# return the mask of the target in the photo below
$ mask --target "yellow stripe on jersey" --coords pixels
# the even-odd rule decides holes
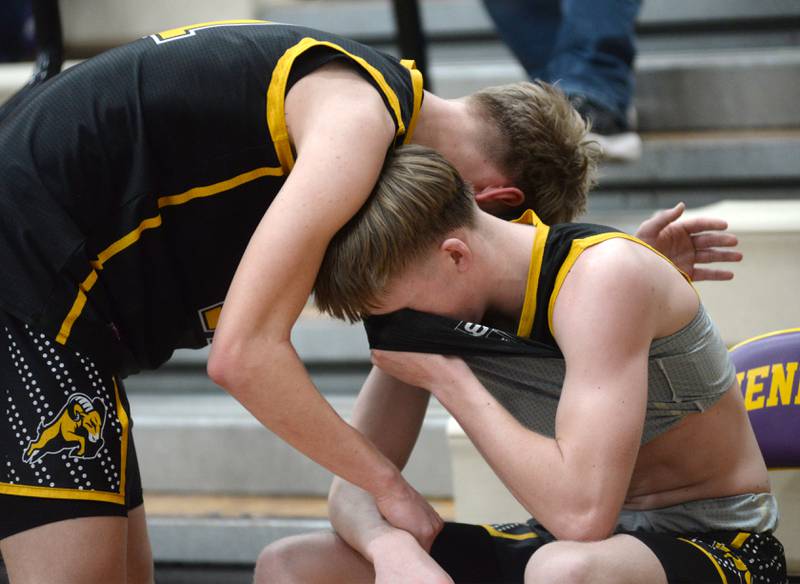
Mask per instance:
[[[742,546],[751,535],[751,533],[745,532],[740,532],[732,541],[730,545],[734,548],[737,549],[741,548]]]
[[[144,231],[162,226],[162,216],[158,214],[142,221],[135,229],[116,241],[99,253],[96,259],[89,262],[94,269],[78,287],[76,298],[70,310],[61,325],[56,341],[63,345],[67,343],[75,320],[80,316],[87,300],[87,295],[94,285],[98,276],[97,272],[103,269],[105,263],[114,256],[126,249],[138,241]],[[170,206],[182,205],[194,199],[212,196],[231,190],[241,185],[266,176],[283,176],[283,170],[278,167],[260,167],[226,180],[210,185],[195,187],[177,195],[164,196],[157,198],[157,205],[159,209]]]
[[[204,22],[166,30],[149,36],[158,44],[189,37],[195,36],[195,31],[212,28],[251,25],[270,25],[275,23],[263,20],[245,19],[239,20],[225,20]]]
[[[532,532],[520,534],[513,534],[500,531],[496,529],[491,525],[484,524],[480,526],[482,527],[493,537],[516,540],[520,541],[525,540],[538,538],[538,535],[536,533]]]
[[[414,60],[401,60],[401,64],[409,70],[411,77],[414,97],[413,106],[413,111],[403,143],[406,144],[410,143],[414,133],[418,119],[424,94],[422,73],[416,68],[416,64]]]
[[[121,428],[121,462],[119,492],[123,498],[126,492],[127,466],[127,458],[129,434],[129,419],[120,399],[119,390],[116,377],[113,378],[116,403],[116,409],[117,415]]]
[[[61,344],[66,344],[68,338],[71,332],[72,327],[75,321],[81,313],[87,300],[86,294],[91,290],[97,279],[98,273],[93,269],[88,276],[79,284],[76,298],[71,308],[63,322],[57,335],[56,341]]]
[[[524,301],[516,335],[522,337],[530,337],[535,318],[537,303],[538,284],[540,276],[546,242],[549,231],[549,226],[545,225],[532,210],[527,209],[522,216],[512,222],[532,225],[536,228],[536,232],[532,249]]]
[[[668,258],[651,246],[637,238],[628,234],[617,232],[607,232],[580,239],[573,240],[569,251],[567,257],[562,264],[557,275],[553,289],[550,298],[548,308],[548,324],[551,334],[553,334],[553,316],[555,304],[559,293],[564,281],[575,263],[583,251],[593,246],[611,239],[617,238],[631,241],[647,248],[670,263],[691,285],[691,279]]]
[[[404,134],[406,130],[402,115],[398,97],[388,84],[381,72],[363,58],[350,53],[340,46],[334,43],[326,41],[320,41],[309,37],[305,37],[295,45],[285,51],[274,68],[267,92],[267,101],[266,112],[267,122],[272,142],[284,172],[290,172],[294,164],[294,158],[286,125],[285,114],[285,101],[286,87],[292,66],[295,60],[306,51],[316,46],[326,46],[342,53],[360,65],[374,80],[386,96],[397,123],[396,138]]]
[[[230,179],[206,186],[193,188],[183,193],[177,195],[158,197],[158,209],[168,206],[180,205],[193,199],[211,196],[237,187],[253,180],[267,176],[283,176],[283,170],[278,167],[260,167],[236,176]]]

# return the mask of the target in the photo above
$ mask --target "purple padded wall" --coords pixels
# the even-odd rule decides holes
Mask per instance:
[[[732,348],[730,353],[736,368],[746,406],[760,447],[768,467],[773,468],[800,467],[800,372],[797,367],[800,362],[800,329],[790,329],[759,336],[741,343]]]

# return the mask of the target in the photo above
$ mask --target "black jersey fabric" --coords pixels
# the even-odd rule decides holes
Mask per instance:
[[[200,347],[209,341],[231,278],[253,231],[293,166],[294,156],[285,127],[283,98],[295,81],[332,59],[346,60],[379,91],[396,125],[396,144],[409,140],[422,101],[422,78],[411,62],[403,62],[350,40],[307,28],[257,21],[225,21],[165,31],[109,51],[69,69],[39,87],[0,125],[0,261],[4,276],[0,281],[0,308],[67,345],[92,353],[100,361],[125,373],[161,365],[177,347]]]
[[[631,237],[606,226],[583,223],[571,223],[549,226],[542,223],[532,211],[526,211],[516,222],[536,225],[538,233],[533,249],[526,293],[526,302],[515,334],[482,324],[461,321],[408,309],[364,319],[370,348],[400,351],[411,351],[464,356],[511,356],[524,355],[541,358],[564,358],[549,328],[549,310],[551,301],[558,292],[560,273],[563,278],[586,245],[617,237]]]
[[[409,309],[402,309],[388,314],[368,317],[364,322],[370,348],[374,349],[431,353],[460,356],[534,356],[544,358],[557,358],[563,356],[557,346],[517,336],[502,330],[481,324],[458,320]]]

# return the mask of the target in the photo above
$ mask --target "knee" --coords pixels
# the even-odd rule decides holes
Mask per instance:
[[[546,545],[536,551],[527,563],[524,580],[525,584],[587,584],[597,579],[597,574],[593,572],[593,563],[590,551],[581,543],[556,541]]]
[[[302,555],[301,546],[297,538],[285,538],[272,543],[263,549],[259,555],[255,567],[254,584],[265,584],[270,583],[275,584],[287,582],[297,582],[303,559]]]

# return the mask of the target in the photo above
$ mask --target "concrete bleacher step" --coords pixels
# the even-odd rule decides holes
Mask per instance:
[[[221,391],[217,393],[160,395],[129,392],[134,423],[134,435],[144,488],[153,491],[200,494],[220,492],[244,495],[302,496],[326,496],[331,480],[330,473],[302,455],[265,428],[231,397]],[[405,473],[408,479],[420,492],[433,497],[451,497],[452,485],[445,431],[447,413],[437,404],[432,404],[429,408],[415,451]],[[355,399],[353,395],[327,396],[332,405],[343,418],[348,419]]]
[[[699,3],[694,0],[651,0],[645,2],[638,20],[638,31],[641,37],[665,31],[680,31],[684,37],[695,31],[701,32],[694,41],[702,44],[711,32],[749,25],[748,35],[758,31],[773,30],[788,30],[800,20],[800,6],[792,0],[772,0],[768,2],[753,2],[749,0],[709,0]],[[390,0],[309,0],[297,1],[275,0],[259,0],[256,4],[255,13],[261,18],[319,27],[324,21],[326,30],[354,38],[381,42],[395,37],[396,29]],[[459,38],[495,38],[494,26],[481,0],[421,0],[419,4],[425,32],[432,41]]]
[[[637,78],[636,104],[639,130],[649,131],[800,127],[800,84],[795,82],[800,76],[800,47],[777,48],[762,48],[717,50],[700,54],[690,51],[640,55],[636,64]],[[473,43],[464,47],[433,47],[430,56],[431,63],[429,76],[437,93],[445,97],[459,97],[486,86],[525,80],[525,73],[504,48],[495,43],[488,50],[480,44]],[[0,102],[5,100],[28,80],[32,65],[15,64],[0,67]]]
[[[756,3],[745,0],[708,0],[700,4],[689,0],[655,0],[645,3],[639,19],[640,54],[637,65],[637,105],[641,130],[800,127],[800,85],[795,82],[800,74],[800,4],[791,0]],[[84,56],[158,30],[187,23],[230,18],[260,17],[322,28],[385,47],[394,53],[395,25],[389,0],[309,0],[305,1],[241,0],[221,4],[209,2],[179,2],[150,11],[119,0],[101,1],[63,1],[62,10],[68,54]],[[421,5],[424,28],[430,40],[430,78],[437,92],[447,97],[459,96],[487,85],[523,79],[525,74],[499,40],[480,0],[422,0]],[[0,102],[25,81],[24,66],[0,67]]]
[[[800,86],[796,83],[800,70],[800,10],[797,3],[787,1],[766,3],[714,1],[702,2],[657,0],[645,3],[638,21],[637,95],[635,99],[641,131],[682,129],[800,127]],[[480,0],[439,0],[420,3],[424,28],[429,40],[430,79],[436,92],[448,98],[464,95],[482,87],[525,79],[525,73],[497,36]],[[260,14],[266,18],[318,27],[380,45],[394,53],[395,26],[389,2],[356,0],[262,3]]]
[[[174,494],[156,493],[145,491],[145,505],[148,516],[148,525],[157,563],[186,563],[202,558],[210,564],[251,564],[264,546],[279,538],[315,530],[329,529],[326,499],[318,497],[282,497]],[[451,520],[455,517],[452,499],[431,499],[431,504],[443,518]],[[175,537],[179,533],[189,533],[189,536]]]
[[[639,130],[647,131],[800,127],[800,86],[795,82],[800,75],[800,47],[727,49],[702,52],[682,51],[647,53],[638,56],[636,64],[636,105]],[[445,97],[456,97],[468,94],[482,87],[526,80],[523,68],[500,48],[486,51],[474,61],[465,59],[464,51],[451,46],[439,48],[433,46],[430,55],[430,76],[436,92]]]

